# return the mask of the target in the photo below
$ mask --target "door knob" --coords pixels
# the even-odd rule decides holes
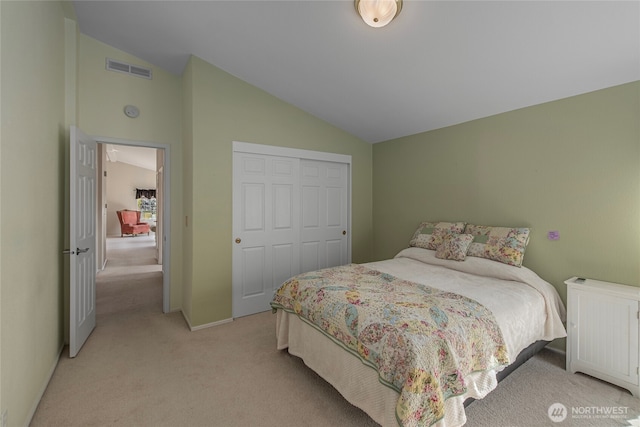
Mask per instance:
[[[88,252],[90,248],[85,248],[83,249],[77,248],[76,253],[77,251],[77,254]]]
[[[241,243],[241,239],[240,238],[236,238],[235,241],[235,243],[239,244]]]
[[[342,233],[344,235],[346,235],[346,230],[343,230]]]

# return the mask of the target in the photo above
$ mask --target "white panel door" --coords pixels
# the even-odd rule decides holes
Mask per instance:
[[[342,265],[348,263],[348,179],[347,175],[348,169],[346,164],[311,160],[301,160],[300,168],[301,172],[302,217],[301,232],[301,272]]]
[[[75,357],[86,340],[95,327],[96,321],[95,288],[96,266],[96,221],[97,143],[75,127],[71,127],[70,156],[70,249],[66,251],[70,257],[70,330],[69,357]]]
[[[233,274],[232,309],[234,318],[268,310],[275,291],[283,282],[292,276],[299,273],[300,259],[300,230],[299,159],[293,158],[249,154],[236,152],[233,157]]]

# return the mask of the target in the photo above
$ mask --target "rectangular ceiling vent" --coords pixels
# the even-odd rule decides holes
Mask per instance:
[[[149,68],[142,67],[126,63],[121,61],[117,61],[112,59],[106,58],[106,70],[124,73],[132,75],[149,79],[152,79],[152,70]]]

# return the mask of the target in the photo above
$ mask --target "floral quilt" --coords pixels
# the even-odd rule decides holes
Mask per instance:
[[[465,377],[472,372],[492,369],[509,363],[506,346],[499,327],[490,311],[479,303],[466,297],[397,278],[361,265],[352,264],[302,274],[289,279],[278,290],[271,304],[273,309],[282,309],[296,314],[378,371],[380,381],[400,393],[396,409],[397,422],[405,426],[430,426],[443,417],[445,399],[466,393]]]

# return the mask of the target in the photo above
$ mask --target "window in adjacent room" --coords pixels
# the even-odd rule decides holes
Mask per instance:
[[[157,211],[156,190],[154,189],[136,189],[136,195],[138,210],[142,211],[141,212],[141,220],[146,221],[155,220]]]

